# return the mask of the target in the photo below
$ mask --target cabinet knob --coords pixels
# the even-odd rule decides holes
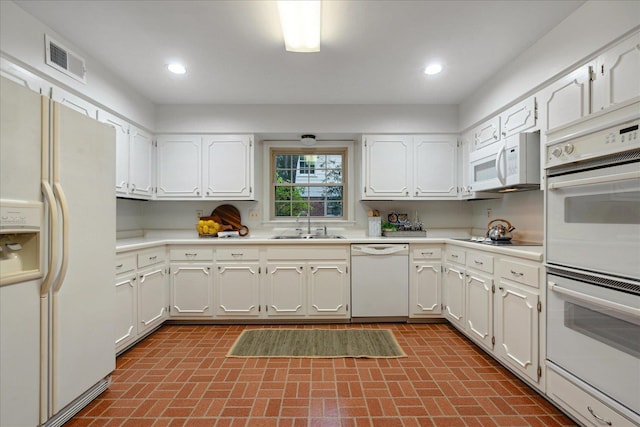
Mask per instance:
[[[513,270],[510,270],[511,274],[515,276],[520,277],[524,275],[525,274],[521,272],[517,272]]]

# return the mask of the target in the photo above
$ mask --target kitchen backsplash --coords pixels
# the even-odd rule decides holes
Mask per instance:
[[[516,238],[534,241],[542,241],[543,213],[543,195],[541,191],[530,191],[526,192],[507,194],[503,199],[480,201],[438,201],[406,202],[395,201],[365,202],[356,202],[356,222],[339,226],[346,229],[366,231],[368,224],[367,213],[368,209],[378,209],[384,219],[391,212],[406,213],[411,222],[418,220],[423,223],[425,229],[433,231],[447,229],[463,230],[477,235],[486,232],[487,224],[491,219],[504,218],[510,221],[516,228]],[[248,201],[214,202],[182,201],[142,201],[117,199],[117,229],[119,233],[132,231],[153,230],[192,230],[197,220],[196,210],[208,215],[219,205],[229,203],[237,207],[241,214],[243,224],[247,225],[253,233],[269,232],[274,225],[263,224],[261,220],[252,220],[248,214],[252,211],[263,212],[260,202]],[[488,210],[491,216],[487,217]]]

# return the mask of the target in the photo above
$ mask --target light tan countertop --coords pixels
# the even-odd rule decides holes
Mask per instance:
[[[237,245],[341,245],[387,243],[426,244],[448,244],[481,251],[515,256],[538,261],[543,261],[543,245],[521,246],[494,246],[473,242],[463,241],[445,237],[423,238],[406,237],[398,238],[350,236],[346,235],[344,238],[284,239],[275,239],[270,236],[251,236],[236,238],[200,238],[195,235],[191,236],[184,233],[157,233],[143,237],[134,237],[118,239],[116,243],[116,252],[119,253],[150,248],[165,245],[189,245],[193,246],[208,245],[216,246]]]

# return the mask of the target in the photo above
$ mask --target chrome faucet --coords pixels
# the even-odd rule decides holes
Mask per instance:
[[[311,235],[311,231],[310,212],[307,212],[303,211],[299,213],[298,214],[296,218],[296,230],[300,236],[302,234],[302,230],[299,225],[299,219],[301,215],[305,214],[307,217],[307,235]]]

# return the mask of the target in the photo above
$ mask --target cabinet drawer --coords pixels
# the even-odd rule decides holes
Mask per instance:
[[[141,252],[138,253],[137,260],[137,264],[138,268],[139,268],[163,262],[165,261],[165,250],[163,246],[162,248],[158,248]]]
[[[121,255],[116,256],[115,263],[115,271],[116,275],[134,271],[136,269],[137,261],[136,254],[127,254]]]
[[[414,260],[419,259],[441,259],[442,251],[440,247],[418,247],[412,249],[413,258]]]
[[[501,279],[502,278],[537,288],[539,287],[539,280],[540,268],[537,266],[527,264],[510,260],[500,260],[498,268]]]
[[[319,246],[303,246],[287,246],[269,247],[267,250],[267,260],[311,260],[315,261],[328,259],[335,260],[348,260],[350,256],[350,247],[348,246],[341,247]]]
[[[446,260],[450,262],[456,263],[464,265],[466,257],[465,256],[465,251],[461,249],[455,248],[447,248],[446,253]]]
[[[227,248],[216,248],[216,260],[221,261],[237,261],[250,260],[255,261],[259,260],[259,247],[229,247]]]
[[[630,427],[637,425],[623,416],[601,401],[574,384],[551,369],[547,368],[547,393],[552,400],[586,426],[598,427],[607,425],[611,426]]]
[[[194,248],[186,247],[184,248],[174,248],[170,250],[170,260],[175,261],[213,261],[213,248]]]
[[[489,273],[493,273],[494,268],[493,263],[494,259],[493,256],[487,255],[482,253],[472,252],[468,252],[466,259],[466,267]]]

